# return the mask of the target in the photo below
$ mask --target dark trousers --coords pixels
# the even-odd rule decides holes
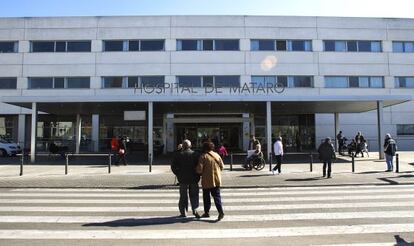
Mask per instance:
[[[121,162],[124,164],[122,165],[127,165],[126,158],[125,159],[126,154],[118,154],[118,158],[115,163],[118,164]]]
[[[203,190],[203,195],[204,211],[205,213],[209,213],[211,206],[211,204],[210,193],[213,198],[214,202],[218,212],[221,214],[223,213],[222,203],[221,201],[220,188],[218,187],[214,187],[216,188],[204,189]]]
[[[326,176],[327,173],[327,177],[330,177],[331,175],[331,163],[333,162],[329,161],[324,161],[323,164],[323,176]]]
[[[276,162],[276,166],[272,169],[275,171],[278,171],[278,173],[282,173],[281,172],[282,156],[280,155],[275,155]]]
[[[188,211],[188,196],[190,199],[191,207],[193,211],[197,209],[199,206],[199,188],[198,183],[190,184],[184,184],[180,183],[180,185],[179,189],[180,193],[179,204],[178,203],[180,213],[183,215]]]

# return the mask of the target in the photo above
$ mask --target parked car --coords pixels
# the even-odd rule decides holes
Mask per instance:
[[[21,147],[17,144],[4,139],[0,139],[0,157],[13,156],[22,152]]]

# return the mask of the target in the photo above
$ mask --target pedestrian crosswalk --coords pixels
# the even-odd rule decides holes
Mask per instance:
[[[31,245],[49,245],[76,240],[76,245],[88,245],[102,243],[110,245],[189,245],[212,240],[220,240],[220,245],[240,244],[295,245],[395,245],[403,241],[407,246],[414,242],[414,185],[365,186],[302,187],[231,189],[222,189],[225,217],[218,223],[215,216],[198,220],[189,214],[187,218],[178,218],[178,189],[145,190],[115,189],[6,189],[0,191],[0,245],[12,245],[16,243]],[[214,205],[211,214],[215,213]],[[200,213],[203,208],[201,202]],[[200,203],[202,199],[200,191]]]

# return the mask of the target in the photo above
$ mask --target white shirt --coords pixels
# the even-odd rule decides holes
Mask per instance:
[[[276,141],[274,144],[274,154],[277,155],[282,155],[283,157],[283,146],[281,141]]]

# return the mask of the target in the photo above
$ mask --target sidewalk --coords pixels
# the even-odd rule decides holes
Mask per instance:
[[[313,164],[313,172],[310,172],[310,163],[291,163],[282,165],[282,175],[271,175],[268,164],[262,171],[243,171],[239,164],[233,165],[233,172],[227,164],[223,173],[223,188],[264,187],[309,186],[322,186],[361,185],[414,184],[414,152],[400,152],[400,173],[388,173],[383,171],[387,168],[384,160],[378,160],[378,153],[370,153],[370,158],[355,158],[355,173],[351,173],[351,163],[349,157],[341,157],[333,166],[332,179],[325,179],[321,177],[322,164],[318,162]],[[175,179],[168,165],[153,165],[151,174],[147,165],[112,166],[111,174],[108,174],[108,165],[70,165],[66,176],[64,165],[24,165],[24,176],[19,176],[19,162],[12,165],[0,165],[0,188],[20,188],[24,187],[53,188],[173,188]]]

